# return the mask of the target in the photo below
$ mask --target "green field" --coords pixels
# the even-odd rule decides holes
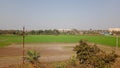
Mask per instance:
[[[107,45],[111,46],[115,46],[116,44],[116,38],[112,36],[87,36],[73,35],[57,35],[59,36],[53,35],[29,35],[25,36],[25,42],[28,43],[50,43],[54,42],[61,43],[74,43],[79,42],[80,39],[85,39],[89,41],[90,42],[94,42],[95,43]],[[13,43],[22,43],[22,36],[12,35],[0,35],[0,47],[1,47],[12,44]],[[119,41],[119,47],[120,45],[120,39]]]

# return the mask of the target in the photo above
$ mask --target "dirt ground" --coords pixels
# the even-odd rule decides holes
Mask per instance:
[[[36,50],[39,54],[40,52],[41,57],[40,58],[40,62],[49,62],[60,61],[69,59],[74,53],[73,50],[72,46],[73,47],[77,44],[73,43],[28,43],[30,44],[25,44],[25,50],[27,53],[27,50]],[[14,64],[18,64],[22,63],[22,49],[23,51],[22,46],[22,44],[13,44],[11,45],[6,47],[0,48],[0,67],[2,67]]]
[[[40,62],[49,62],[60,61],[67,60],[74,54],[76,53],[73,52],[73,48],[76,44],[77,46],[77,43],[29,43],[25,44],[25,51],[30,50],[36,50],[39,54],[40,52],[41,57],[40,58]],[[0,67],[3,67],[15,64],[19,64],[22,63],[22,49],[23,51],[22,46],[22,44],[13,44],[11,45],[6,47],[0,48]],[[115,49],[114,47],[110,47],[101,45],[96,45],[99,47],[103,50],[107,52],[110,52]],[[120,55],[120,49],[118,49],[117,48],[116,53]]]

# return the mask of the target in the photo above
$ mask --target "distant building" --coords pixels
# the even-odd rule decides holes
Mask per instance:
[[[109,28],[108,31],[113,32],[114,31],[119,32],[120,30],[120,28]]]
[[[72,31],[72,29],[57,29],[59,32],[63,32]]]

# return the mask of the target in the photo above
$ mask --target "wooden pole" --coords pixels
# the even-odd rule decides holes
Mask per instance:
[[[23,65],[24,63],[24,59],[25,61],[24,56],[24,51],[25,53],[24,49],[25,39],[25,27],[23,27]]]

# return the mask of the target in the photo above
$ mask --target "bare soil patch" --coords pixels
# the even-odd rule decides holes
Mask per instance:
[[[72,54],[73,54],[75,53],[71,50],[74,48],[66,48],[64,47],[74,46],[77,44],[73,43],[27,43],[29,44],[25,44],[25,52],[27,52],[27,50],[35,50],[39,53],[40,53],[41,56],[40,61],[43,62],[48,62],[61,61],[66,60],[70,58]],[[2,48],[0,48],[0,67],[2,67],[14,64],[18,64],[22,63],[22,44],[15,44]]]
[[[29,43],[25,44],[25,52],[27,52],[27,50],[35,50],[40,53],[41,57],[40,58],[40,62],[49,62],[62,61],[67,60],[74,54],[76,53],[73,52],[73,48],[76,44],[77,46],[77,43]],[[3,67],[11,65],[18,64],[22,63],[22,44],[14,44],[6,47],[0,48],[0,67]],[[101,45],[98,44],[97,46],[106,52],[110,53],[111,51],[115,49],[115,47],[112,47]],[[120,50],[119,47],[116,51],[117,54],[120,55]]]

